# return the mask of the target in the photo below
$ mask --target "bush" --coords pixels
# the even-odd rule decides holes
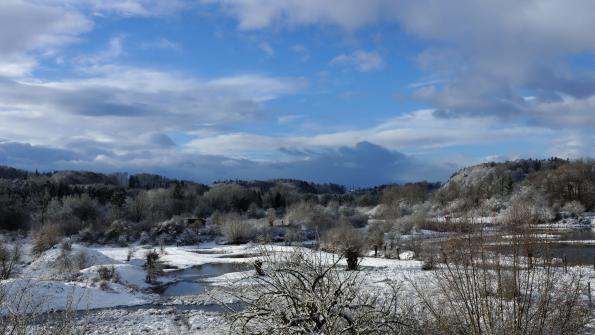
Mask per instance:
[[[88,226],[79,231],[78,235],[81,241],[86,242],[95,242],[97,239],[97,235],[92,227]]]
[[[12,248],[9,248],[4,241],[0,240],[0,280],[4,280],[10,278],[14,271],[16,266],[19,261],[21,257],[21,247],[18,242],[13,245]]]
[[[390,231],[391,225],[384,222],[375,222],[368,225],[367,241],[368,245],[373,246],[380,248],[384,245],[384,236],[386,232]]]
[[[436,260],[434,256],[433,255],[429,255],[424,258],[421,268],[422,270],[427,271],[436,269]]]
[[[570,213],[574,215],[575,217],[581,214],[585,211],[585,207],[580,202],[575,200],[575,201],[568,202],[563,206],[562,210]]]
[[[263,275],[241,279],[256,283],[252,285],[244,285],[236,291],[229,289],[230,300],[239,300],[242,308],[231,315],[231,332],[245,334],[371,334],[418,334],[421,330],[414,328],[412,310],[400,303],[398,288],[392,284],[385,290],[363,289],[364,283],[359,272],[340,273],[338,265],[340,257],[324,256],[318,253],[310,253],[297,250],[287,254],[273,254],[266,252],[261,262],[268,265]]]
[[[223,219],[223,223],[221,229],[223,235],[229,243],[235,244],[244,243],[251,241],[255,236],[255,231],[253,227],[248,223],[242,222],[241,217],[237,214],[226,214]]]
[[[0,185],[0,230],[13,230],[26,229],[28,226],[29,217],[26,204],[21,201],[19,196],[9,196],[9,191]]]
[[[195,232],[189,229],[185,229],[178,237],[178,242],[183,245],[191,245],[195,244],[199,242],[199,235]]]
[[[60,253],[54,265],[57,272],[63,278],[68,280],[72,279],[77,276],[79,271],[87,267],[89,262],[87,255],[83,252],[72,253],[71,249],[65,248],[61,248]]]
[[[347,262],[347,270],[358,270],[358,259],[361,255],[364,245],[364,240],[359,232],[358,232],[349,224],[344,223],[341,225],[331,229],[326,233],[325,240],[325,248],[331,251],[339,254],[345,257]]]
[[[110,290],[110,286],[108,281],[106,280],[101,280],[99,283],[99,288],[104,291]]]
[[[469,239],[456,239],[445,252],[446,263],[428,276],[423,281],[411,282],[427,313],[426,334],[460,334],[467,335],[486,334],[490,335],[507,334],[584,334],[592,318],[588,299],[585,299],[583,293],[588,280],[580,269],[565,271],[554,264],[553,260],[544,253],[542,259],[535,261],[522,256],[526,241],[522,239],[505,239],[496,241],[512,255],[503,256],[484,249],[486,240],[475,240]]]
[[[145,268],[146,272],[146,276],[145,281],[148,283],[154,283],[159,275],[163,274],[163,265],[159,260],[160,256],[154,249],[146,254],[145,258],[146,258]]]
[[[58,226],[51,224],[47,224],[43,226],[34,234],[32,250],[32,254],[35,256],[39,256],[44,252],[50,249],[55,245],[59,243],[63,237],[62,230]]]
[[[109,281],[113,279],[114,279],[115,273],[115,269],[113,265],[110,267],[104,266],[100,266],[97,270],[100,280]]]
[[[360,228],[365,227],[368,223],[368,216],[364,214],[360,213],[353,213],[355,214],[346,217],[346,218],[350,223],[353,227]]]

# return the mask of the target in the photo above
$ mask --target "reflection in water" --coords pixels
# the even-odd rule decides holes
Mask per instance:
[[[167,297],[176,296],[196,295],[204,292],[208,286],[203,280],[208,277],[214,277],[223,275],[228,273],[242,271],[248,269],[249,265],[244,264],[222,263],[217,263],[213,264],[206,264],[189,268],[182,270],[170,272],[167,276],[176,281],[171,284],[164,285],[159,291],[160,294]]]

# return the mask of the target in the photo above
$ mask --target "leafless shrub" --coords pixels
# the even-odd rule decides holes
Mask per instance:
[[[63,236],[62,230],[56,225],[50,224],[46,224],[39,229],[34,235],[33,241],[32,252],[34,256],[38,256],[60,242]]]
[[[66,248],[61,248],[60,253],[55,261],[54,266],[56,271],[62,278],[67,279],[73,279],[78,275],[80,270],[86,268],[89,264],[89,260],[87,255],[84,251],[76,252],[72,252],[72,249]],[[65,245],[69,245],[68,243]]]
[[[399,300],[398,285],[390,285],[383,291],[365,290],[359,272],[346,272],[339,269],[340,256],[325,256],[319,253],[312,253],[297,249],[291,252],[281,254],[265,253],[262,261],[268,265],[266,275],[246,278],[251,283],[235,290],[230,289],[227,293],[241,302],[243,309],[237,310],[230,306],[231,329],[233,333],[250,334],[415,334],[417,330],[410,310]]]
[[[295,225],[289,225],[286,230],[284,237],[284,239],[286,244],[290,245],[294,242],[299,242],[304,240],[304,235],[301,229]]]
[[[331,229],[326,233],[324,246],[325,244],[325,249],[344,256],[347,262],[347,270],[358,270],[358,259],[361,255],[364,245],[364,240],[360,233],[355,230],[351,225],[345,223]]]
[[[428,314],[427,325],[428,333],[449,334],[579,334],[584,332],[586,324],[590,321],[590,312],[587,303],[582,295],[586,279],[579,269],[573,269],[566,274],[543,252],[541,258],[525,257],[527,239],[522,237],[499,241],[508,254],[502,255],[486,249],[483,237],[468,236],[451,243],[444,252],[445,264],[428,276],[427,280],[412,283]]]
[[[584,206],[581,202],[575,200],[565,203],[562,209],[563,211],[567,211],[575,216],[577,216],[581,214],[585,211],[585,207]]]
[[[162,264],[159,260],[159,254],[154,249],[146,254],[146,261],[145,265],[146,275],[145,281],[148,283],[154,283],[157,277],[162,274],[163,270]]]
[[[14,271],[16,266],[19,261],[21,257],[21,246],[19,242],[15,242],[12,248],[8,247],[4,241],[0,240],[0,280],[2,280],[10,278]]]
[[[437,263],[437,261],[434,255],[430,254],[431,255],[427,255],[423,260],[423,262],[421,268],[422,270],[427,271],[436,269]]]
[[[232,213],[223,215],[222,222],[221,230],[223,235],[227,240],[230,243],[238,244],[248,242],[254,238],[255,233],[253,228],[250,224],[246,222],[242,222],[241,216],[239,214]]]
[[[126,261],[130,261],[136,252],[137,249],[134,247],[130,247],[127,251]]]
[[[100,280],[99,284],[99,288],[104,291],[106,291],[110,289],[109,281],[107,280]]]
[[[73,335],[81,333],[79,328],[76,324],[76,306],[77,302],[74,295],[74,290],[70,292],[66,292],[66,304],[62,310],[52,314],[51,316],[45,311],[47,306],[48,300],[52,297],[41,297],[34,295],[31,287],[28,282],[0,282],[0,310],[1,314],[0,325],[0,334],[13,334],[17,335],[32,334],[42,334]]]
[[[368,228],[368,232],[366,238],[368,245],[373,246],[377,246],[375,247],[380,248],[385,244],[384,239],[385,233],[391,229],[390,225],[385,222],[374,222],[369,224]]]
[[[115,269],[113,265],[111,267],[105,266],[100,266],[97,270],[98,275],[100,279],[106,281],[110,281],[114,278],[115,274]]]

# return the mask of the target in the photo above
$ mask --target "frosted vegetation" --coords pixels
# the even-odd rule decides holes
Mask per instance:
[[[591,161],[570,161],[554,159],[481,164],[458,171],[445,184],[424,182],[350,190],[340,185],[311,183],[295,180],[247,181],[221,181],[210,186],[151,175],[108,175],[86,172],[36,173],[0,167],[0,334],[138,334],[583,334],[594,330],[591,286],[595,275],[595,233],[595,163]]]

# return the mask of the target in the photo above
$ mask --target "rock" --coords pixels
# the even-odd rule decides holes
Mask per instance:
[[[405,251],[399,254],[399,258],[402,260],[411,260],[415,258],[415,253],[412,251]]]

